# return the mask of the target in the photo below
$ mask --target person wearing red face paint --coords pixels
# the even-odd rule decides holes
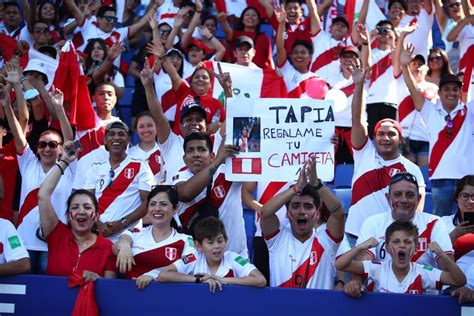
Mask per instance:
[[[411,59],[413,47],[409,46],[402,51],[401,60],[403,75],[416,109],[421,115],[423,121],[427,123],[430,147],[429,152],[429,174],[432,187],[432,193],[434,214],[441,215],[451,215],[455,210],[454,195],[457,182],[466,174],[474,174],[474,165],[471,160],[474,155],[474,149],[472,145],[474,140],[474,107],[473,103],[463,104],[460,99],[462,83],[457,76],[451,75],[444,76],[440,81],[438,94],[440,100],[435,104],[425,99],[408,68],[408,64]]]
[[[269,250],[270,262],[270,286],[275,287],[325,289],[332,289],[334,285],[333,273],[334,269],[334,258],[344,235],[344,210],[338,198],[317,177],[315,159],[310,159],[301,168],[300,175],[295,185],[287,189],[270,200],[262,207],[260,225]],[[330,214],[324,230],[316,232],[315,228],[322,203],[326,205]],[[289,224],[281,229],[276,212],[284,205],[286,205]]]
[[[373,142],[369,140],[365,116],[365,102],[363,86],[367,70],[356,68],[352,75],[355,89],[352,101],[352,119],[351,142],[353,147],[355,170],[352,182],[352,201],[346,224],[346,232],[354,237],[358,236],[361,225],[368,216],[391,211],[385,195],[388,191],[391,177],[397,173],[407,171],[414,175],[417,180],[420,193],[423,197],[425,190],[425,185],[420,168],[397,152],[402,139],[402,129],[399,123],[391,119],[382,119],[375,125],[374,138]],[[422,209],[423,203],[422,198],[418,207]]]
[[[35,154],[27,143],[25,133],[19,124],[8,99],[3,101],[4,109],[14,138],[20,173],[23,179],[21,190],[18,218],[18,232],[30,254],[32,266],[32,273],[42,273],[46,270],[47,254],[47,245],[41,235],[39,229],[40,221],[39,217],[37,196],[39,187],[58,161],[63,150],[63,139],[56,130],[47,130],[40,135],[37,145],[37,154]],[[77,164],[73,163],[60,180],[61,185],[56,188],[52,194],[52,198],[56,207],[56,215],[63,224],[67,222],[65,211],[66,200],[72,189],[72,182]],[[73,132],[63,108],[63,93],[55,88],[51,95],[52,102],[59,119],[65,141],[73,139]]]
[[[58,218],[51,196],[63,175],[71,163],[75,160],[77,152],[71,154],[66,152],[71,142],[65,144],[66,151],[62,155],[61,160],[52,167],[51,171],[41,185],[38,194],[38,201],[42,233],[48,244],[48,262],[47,275],[68,276],[78,272],[87,280],[94,280],[100,277],[115,278],[116,274],[115,263],[115,257],[112,251],[112,243],[94,230],[99,218],[97,200],[93,194],[85,190],[77,190],[67,198],[67,224],[62,223]]]
[[[441,290],[441,285],[462,286],[466,281],[466,277],[456,264],[443,252],[437,242],[434,241],[428,245],[430,251],[438,255],[440,259],[447,267],[447,271],[442,271],[427,265],[423,265],[412,262],[412,258],[416,253],[416,248],[418,244],[418,229],[414,224],[408,221],[395,221],[385,230],[385,237],[387,244],[387,250],[392,259],[384,262],[358,261],[352,260],[360,253],[377,245],[378,241],[372,237],[346,253],[340,257],[336,266],[338,269],[352,273],[365,274],[368,279],[368,290],[372,292],[398,293],[413,294],[423,294],[428,292],[426,291]],[[361,287],[361,291],[356,293],[345,290],[345,293],[353,297],[359,297],[366,287]]]

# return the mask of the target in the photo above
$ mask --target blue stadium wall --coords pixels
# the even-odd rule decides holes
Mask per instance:
[[[232,286],[226,286],[223,291],[212,295],[205,284],[160,284],[156,282],[143,291],[138,291],[133,281],[121,280],[101,280],[95,282],[95,294],[101,315],[190,315],[195,316],[208,315],[288,315],[337,315],[366,316],[370,315],[397,316],[441,316],[474,315],[474,307],[458,304],[455,298],[447,296],[382,294],[365,294],[361,299],[352,299],[339,292],[333,291],[265,288],[261,289]],[[66,278],[58,277],[30,276],[24,276],[0,278],[0,315],[70,315],[78,292],[77,288],[68,289]]]

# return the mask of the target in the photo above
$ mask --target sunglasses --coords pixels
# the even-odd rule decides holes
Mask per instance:
[[[108,187],[110,187],[112,185],[114,177],[115,177],[115,173],[113,169],[110,169],[109,174],[110,181],[109,182]]]
[[[429,61],[438,61],[442,60],[442,57],[440,56],[431,56],[433,57],[429,57],[428,60]]]
[[[158,31],[160,36],[161,35],[169,35],[171,31],[172,30],[168,30],[160,29]]]
[[[41,33],[46,34],[50,32],[48,27],[34,27],[33,30],[34,33]]]
[[[446,124],[446,134],[449,139],[452,136],[453,122],[450,115],[449,114],[444,117]]]
[[[114,16],[103,16],[103,17],[107,22],[112,23],[110,22],[116,23],[118,20],[118,18]]]
[[[405,180],[412,183],[416,185],[417,189],[418,187],[418,183],[416,177],[410,173],[404,172],[400,172],[402,173],[398,173],[391,177],[390,185],[392,185],[400,181]]]
[[[461,3],[459,2],[454,2],[456,3],[451,3],[447,5],[449,8],[460,7],[461,5]]]
[[[460,200],[464,201],[473,200],[474,200],[474,194],[470,194],[465,192],[461,192],[459,195]]]
[[[50,142],[43,141],[39,141],[38,144],[38,148],[43,149],[47,147],[47,146],[52,149],[56,149],[60,144],[56,141],[48,141]]]

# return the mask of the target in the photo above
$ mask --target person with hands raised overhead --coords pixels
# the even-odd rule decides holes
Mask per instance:
[[[178,200],[177,192],[175,186],[161,185],[157,185],[149,194],[147,200],[148,216],[152,224],[138,231],[126,230],[121,236],[118,242],[115,243],[113,247],[114,251],[117,255],[117,267],[121,273],[125,273],[125,278],[130,279],[136,279],[136,284],[138,289],[143,289],[149,285],[159,274],[162,268],[169,265],[183,257],[195,252],[193,240],[191,236],[179,233],[175,229],[171,227],[171,222],[177,210]]]
[[[98,277],[115,278],[115,257],[112,252],[112,242],[104,238],[101,234],[96,232],[96,226],[99,216],[97,201],[94,195],[86,190],[78,190],[67,197],[67,224],[60,221],[56,210],[57,206],[52,199],[52,195],[64,174],[77,157],[77,151],[74,151],[73,142],[69,141],[64,144],[64,150],[60,160],[54,165],[39,189],[38,196],[38,202],[40,218],[41,234],[45,239],[48,245],[48,263],[47,274],[57,276],[69,276],[75,273],[81,273],[85,280],[95,281]]]
[[[311,158],[301,167],[299,177],[295,185],[275,196],[262,206],[260,225],[269,250],[270,260],[270,286],[275,287],[326,289],[331,289],[335,286],[333,277],[334,263],[333,259],[344,236],[344,211],[340,201],[324,184],[317,176],[315,159]],[[330,214],[326,224],[326,229],[318,233],[315,229],[322,203],[325,204]],[[280,223],[276,213],[283,205],[286,205],[289,224],[280,230]]]
[[[395,221],[387,228],[385,235],[387,250],[392,259],[383,262],[359,261],[353,260],[357,255],[368,249],[375,247],[379,243],[376,239],[370,238],[339,257],[335,267],[341,270],[358,274],[366,274],[368,278],[368,290],[375,292],[416,294],[423,294],[430,290],[440,290],[443,284],[459,287],[465,284],[466,278],[457,265],[445,254],[436,241],[431,242],[428,246],[429,250],[438,256],[440,261],[448,268],[445,272],[429,266],[413,263],[411,258],[415,255],[418,242],[418,229],[414,224],[408,221]],[[359,283],[358,287],[345,287],[345,293],[353,297],[360,297],[366,288]]]
[[[223,285],[231,284],[236,285],[259,287],[264,287],[266,283],[265,277],[259,272],[257,268],[246,259],[234,252],[225,250],[228,238],[224,224],[218,219],[214,217],[208,217],[197,224],[195,230],[195,242],[198,253],[184,256],[179,260],[165,268],[158,277],[158,281],[166,282],[208,283],[212,294],[217,290],[223,291]]]

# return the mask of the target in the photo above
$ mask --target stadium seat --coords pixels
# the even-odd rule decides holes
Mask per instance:
[[[423,210],[424,212],[432,214],[433,212],[433,203],[432,199],[431,192],[426,192],[425,199],[424,208]]]
[[[124,95],[122,97],[119,101],[120,106],[122,107],[126,106],[131,107],[132,103],[132,100],[135,88],[133,87],[125,87]]]
[[[351,184],[354,171],[354,165],[352,164],[338,164],[340,165],[336,165],[334,183],[334,188],[351,188]]]
[[[333,190],[335,194],[340,200],[344,208],[345,214],[347,214],[349,210],[349,208],[351,204],[352,194],[352,190],[349,188],[337,188]]]

